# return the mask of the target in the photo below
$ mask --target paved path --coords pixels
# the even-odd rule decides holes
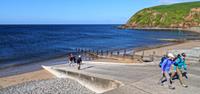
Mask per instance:
[[[97,63],[92,62],[84,62],[84,65],[82,66],[82,70],[78,71],[75,67],[70,67],[66,64],[62,65],[57,65],[53,67],[57,68],[62,69],[79,72],[81,73],[85,73],[103,78],[116,80],[121,81],[124,85],[116,89],[106,92],[104,93],[107,94],[199,94],[200,86],[200,64],[191,64],[190,68],[188,70],[188,74],[189,78],[187,81],[185,78],[186,83],[189,87],[187,88],[181,87],[178,80],[174,80],[174,84],[176,88],[177,89],[173,90],[168,89],[167,85],[161,86],[157,84],[160,77],[160,70],[158,66],[159,65],[151,64],[147,65],[141,64],[136,65],[118,64]]]

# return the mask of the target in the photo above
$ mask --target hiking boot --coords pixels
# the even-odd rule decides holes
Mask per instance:
[[[188,86],[184,84],[181,85],[186,88],[188,87]]]
[[[163,83],[159,81],[157,84],[163,86],[165,85]]]
[[[172,86],[169,86],[169,90],[170,89],[174,90],[176,88]]]

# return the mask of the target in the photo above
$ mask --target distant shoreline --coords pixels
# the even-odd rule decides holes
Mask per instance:
[[[151,30],[159,31],[157,30],[168,31],[188,31],[186,32],[190,31],[188,32],[200,33],[200,27],[196,27],[186,28],[167,28],[153,27],[142,27],[144,28],[140,27],[142,28],[138,27],[134,27],[124,25],[117,27],[120,29],[127,29],[140,30],[148,30],[146,31]]]

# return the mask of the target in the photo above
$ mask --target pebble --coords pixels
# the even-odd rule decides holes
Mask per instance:
[[[20,84],[12,86],[6,88],[0,89],[0,94],[94,94],[96,93],[92,91],[83,86],[77,82],[73,80],[69,79],[59,78],[54,78],[52,79],[45,80],[33,81],[27,82]]]

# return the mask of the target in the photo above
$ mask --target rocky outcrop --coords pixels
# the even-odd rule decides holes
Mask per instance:
[[[198,8],[192,8],[190,11],[189,15],[184,18],[185,22],[182,23],[182,27],[186,28],[200,26],[200,7]]]

